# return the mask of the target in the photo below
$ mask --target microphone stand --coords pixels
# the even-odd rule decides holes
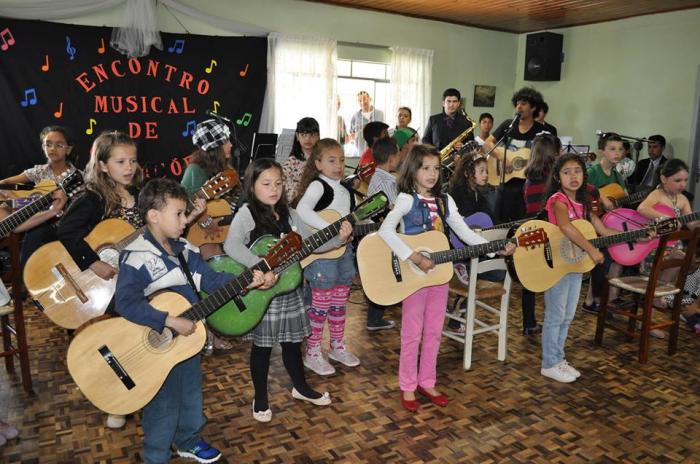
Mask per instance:
[[[501,179],[499,187],[501,189],[499,215],[502,222],[509,222],[507,221],[503,221],[504,217],[505,195],[504,196],[505,184],[505,180],[507,161],[507,141],[515,125],[514,123],[504,133],[503,135],[486,154],[487,160],[491,155],[491,154],[499,145],[503,144],[504,151],[503,154],[502,167],[500,175]],[[499,161],[495,164],[498,165]]]

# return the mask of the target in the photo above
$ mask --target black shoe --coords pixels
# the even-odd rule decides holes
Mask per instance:
[[[523,328],[523,335],[526,336],[534,335],[539,334],[542,332],[542,326],[539,324],[535,325],[537,326]]]
[[[590,305],[586,305],[584,302],[582,305],[582,310],[586,312],[592,314],[598,314],[598,304],[594,302]]]
[[[395,327],[395,322],[392,320],[388,320],[382,319],[376,322],[372,322],[367,324],[367,330],[371,331],[386,330],[391,329]]]

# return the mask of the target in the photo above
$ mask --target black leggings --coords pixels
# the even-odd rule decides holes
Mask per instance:
[[[268,373],[272,348],[256,346],[253,342],[250,357],[250,367],[251,375],[255,391],[255,411],[263,411],[268,409],[267,386]],[[297,343],[281,343],[283,363],[293,383],[295,389],[304,396],[316,399],[322,396],[313,390],[307,383],[305,377],[301,349],[301,342]]]

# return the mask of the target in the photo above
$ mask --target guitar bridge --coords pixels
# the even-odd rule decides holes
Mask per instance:
[[[392,263],[391,261],[392,267],[392,271],[396,280],[396,282],[402,282],[402,276],[400,267],[400,263],[398,258],[393,252],[392,255]]]
[[[119,379],[129,391],[134,388],[135,384],[133,380],[127,373],[123,367],[116,358],[111,351],[106,345],[104,345],[98,349],[98,350],[108,365],[115,373]]]

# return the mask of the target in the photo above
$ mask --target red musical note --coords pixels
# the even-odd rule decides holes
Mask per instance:
[[[106,49],[105,46],[104,39],[102,38],[99,40],[101,41],[101,45],[100,46],[97,50],[99,54],[104,54]]]
[[[41,70],[44,72],[48,72],[50,68],[49,61],[49,56],[47,55],[45,55],[45,63],[41,66]]]
[[[63,102],[60,102],[60,105],[58,111],[54,112],[54,114],[55,118],[59,119],[62,117],[63,109]]]
[[[249,64],[246,64],[245,69],[240,71],[239,74],[242,77],[246,77],[249,68]]]
[[[2,39],[2,43],[0,45],[0,49],[3,51],[8,51],[9,47],[15,44],[15,40],[9,28],[9,27],[0,32],[0,39]]]

